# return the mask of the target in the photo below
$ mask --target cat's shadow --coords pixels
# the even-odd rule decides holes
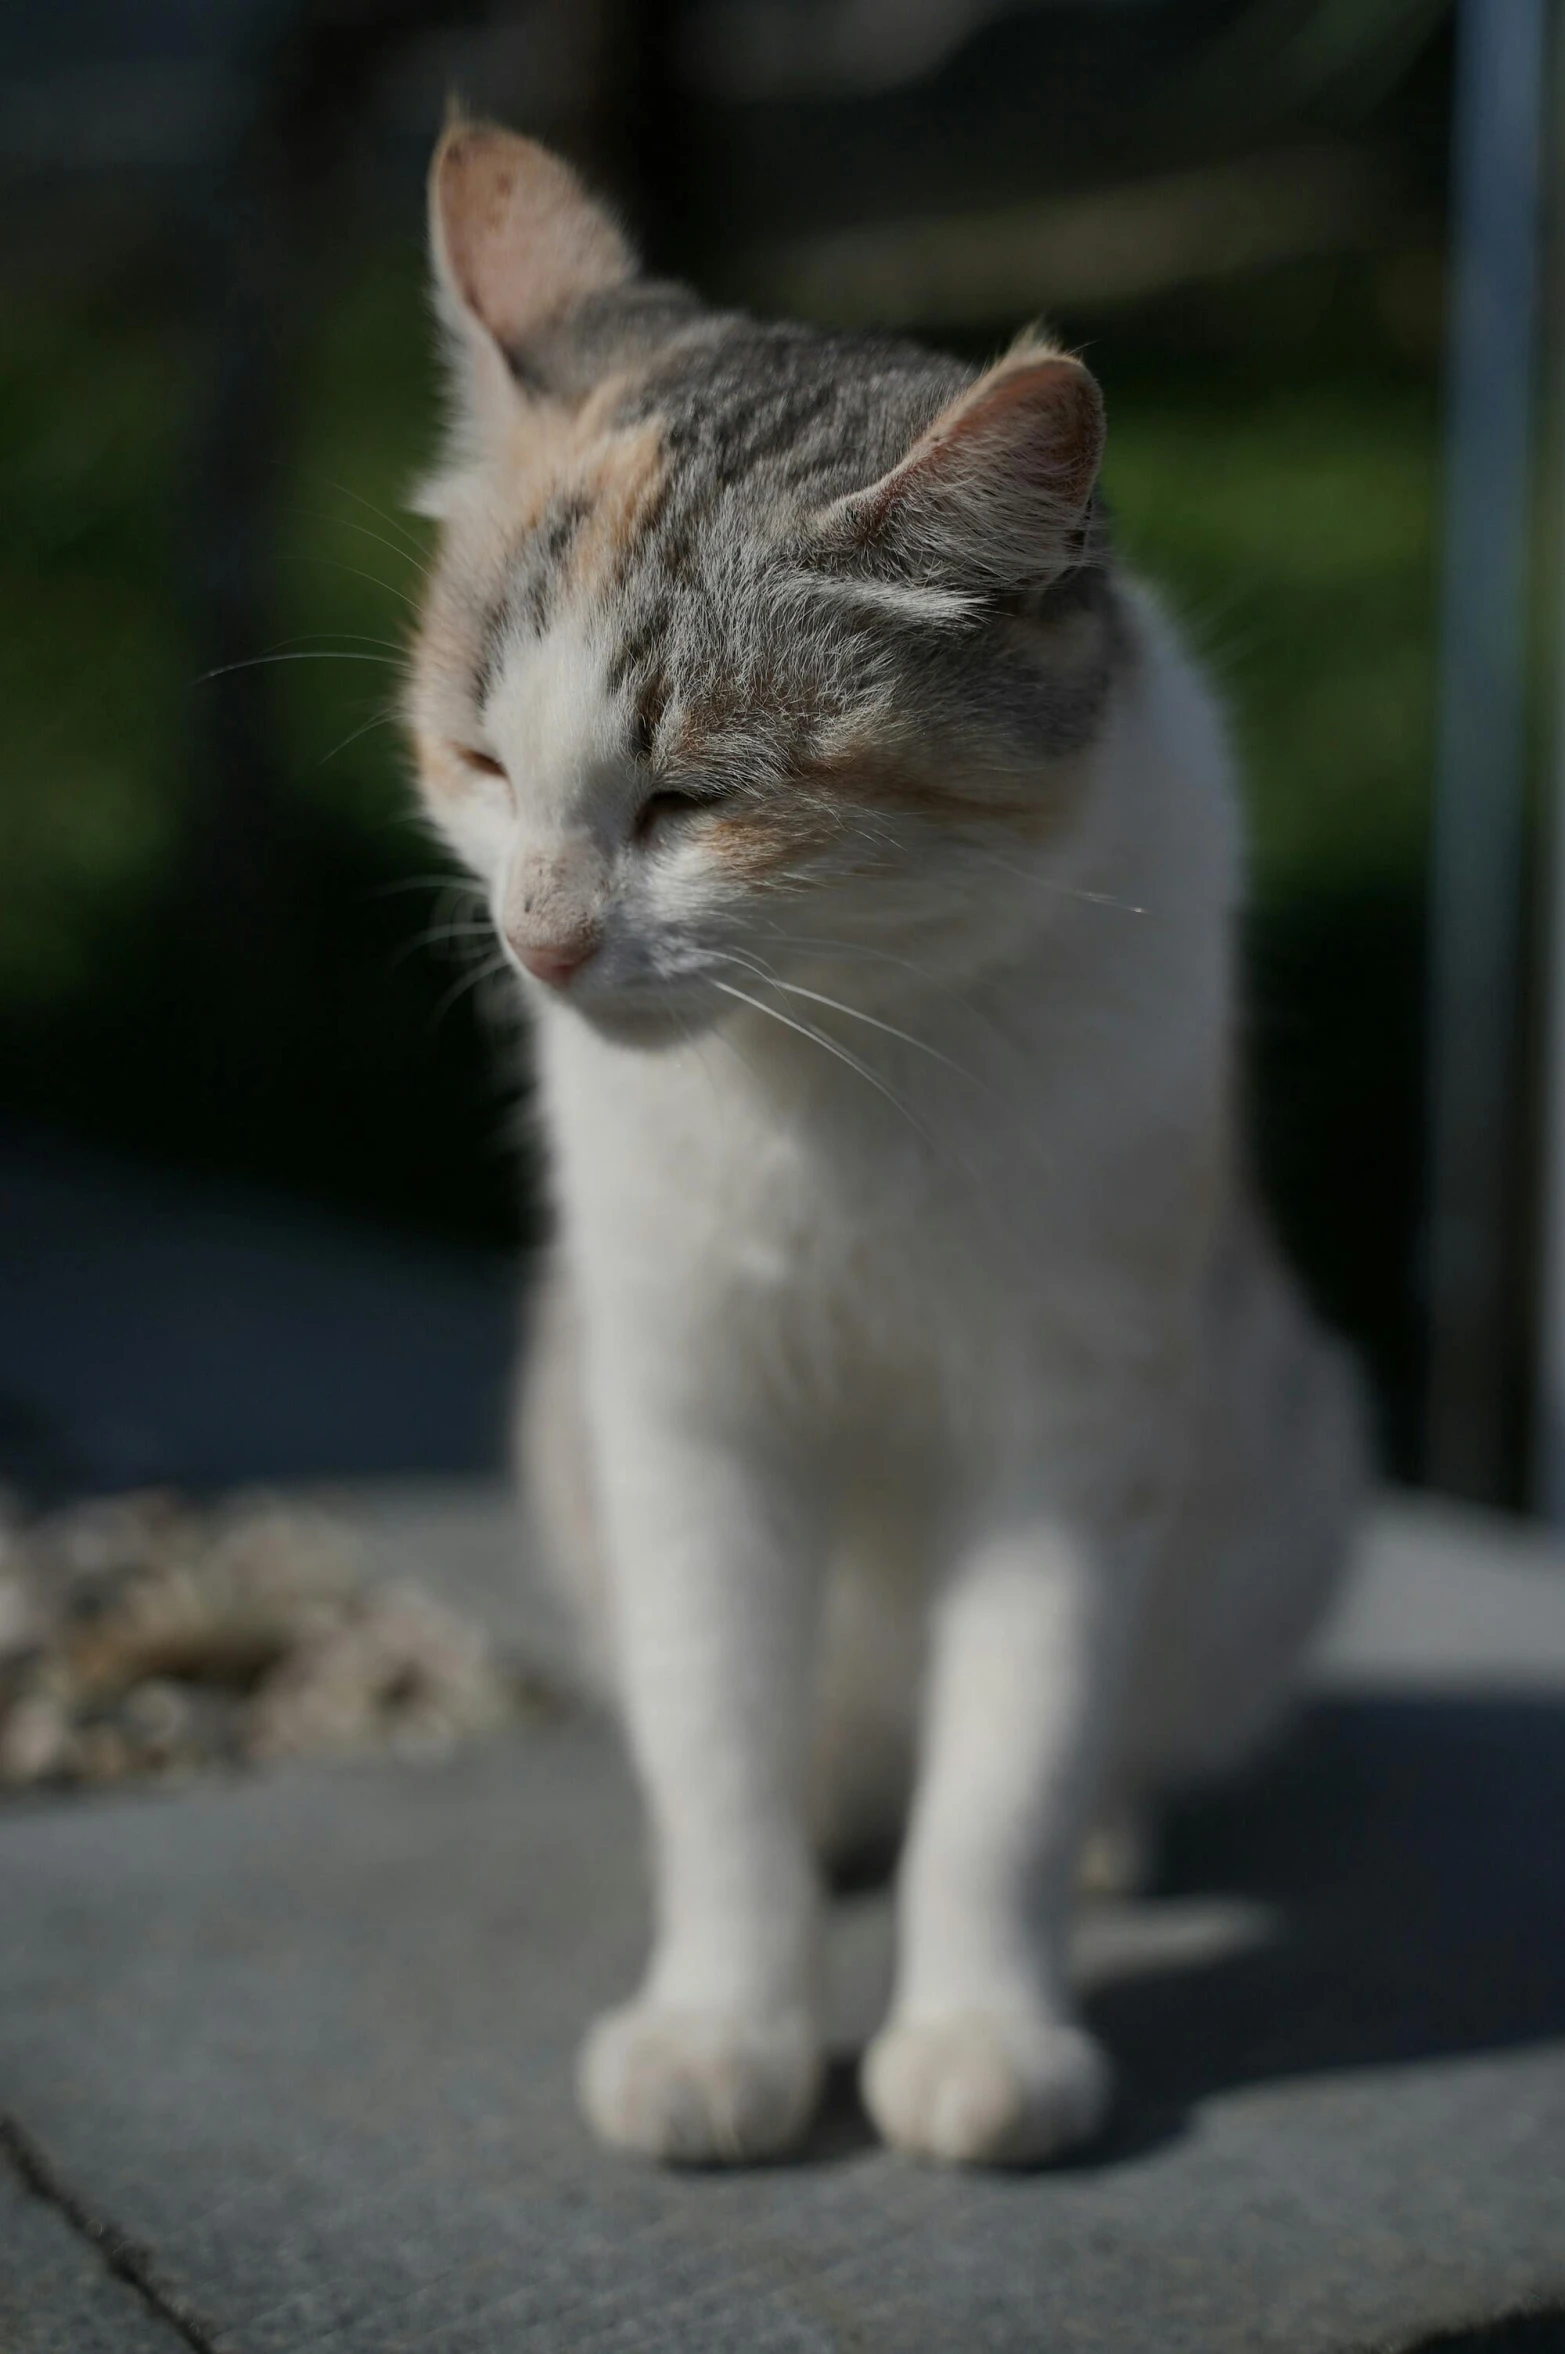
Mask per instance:
[[[1238,2085],[1517,2047],[1565,2035],[1565,1704],[1540,1698],[1364,1696],[1314,1704],[1281,1751],[1242,1781],[1181,1807],[1167,1825],[1156,1890],[1117,1918],[1119,1957],[1089,1991],[1087,2015],[1117,2061],[1121,2095],[1107,2133],[1067,2164],[1105,2168],[1181,2133],[1204,2099]],[[874,2140],[846,2060],[836,2067],[805,2159],[831,2163],[861,2152]],[[1159,1926],[1199,1918],[1202,1911],[1248,1925],[1248,1934],[1183,1951]]]

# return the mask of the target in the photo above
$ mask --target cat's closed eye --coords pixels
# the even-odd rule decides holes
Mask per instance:
[[[686,792],[673,789],[662,789],[649,796],[637,811],[634,828],[637,841],[645,841],[674,824],[698,815],[718,805],[727,796],[714,792]]]
[[[453,747],[457,757],[463,764],[476,773],[507,781],[507,773],[502,763],[491,755],[475,747],[458,745]]]

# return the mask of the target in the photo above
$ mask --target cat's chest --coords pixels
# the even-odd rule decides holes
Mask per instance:
[[[1148,1191],[1148,1171],[1173,1172],[1186,1156],[1176,1137],[1149,1134],[1138,1151],[1107,1156],[1057,1150],[1060,1131],[1026,1125],[1015,1102],[958,1120],[954,1105],[926,1095],[904,1112],[875,1097],[856,1121],[820,1120],[784,1103],[721,1088],[700,1067],[600,1059],[556,1073],[548,1090],[562,1219],[575,1274],[606,1357],[656,1368],[660,1391],[672,1381],[739,1418],[806,1422],[810,1431],[892,1427],[938,1448],[954,1427],[1005,1428],[1139,1364],[1185,1278],[1162,1246],[1149,1260],[1143,1227],[1169,1228],[1166,1210],[1126,1216]]]
[[[887,1271],[923,1260],[950,1212],[925,1169],[896,1149],[878,1156],[783,1115],[771,1119],[695,1097],[636,1111],[622,1102],[608,1116],[623,1123],[621,1143],[606,1156],[589,1144],[590,1166],[577,1145],[570,1191],[591,1247],[634,1264],[644,1282],[726,1294],[736,1303],[749,1295],[780,1310],[784,1303],[884,1286]]]
[[[561,1209],[592,1279],[626,1307],[690,1329],[708,1319],[820,1359],[914,1361],[955,1316],[970,1322],[996,1300],[1016,1300],[1018,1284],[1039,1265],[1036,1234],[1015,1238],[992,1191],[974,1190],[968,1147],[874,1098],[857,1121],[832,1120],[713,1088],[706,1073],[633,1072],[617,1087],[562,1085],[553,1096]]]

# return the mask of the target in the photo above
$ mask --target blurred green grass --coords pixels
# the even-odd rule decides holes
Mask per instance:
[[[0,679],[7,747],[0,774],[0,1045],[12,1107],[188,1157],[215,1159],[406,1221],[493,1238],[518,1229],[483,1030],[466,1000],[435,1020],[461,969],[432,951],[401,953],[430,919],[413,881],[441,865],[415,820],[395,718],[398,666],[427,539],[401,502],[432,444],[437,396],[416,254],[361,255],[324,308],[293,385],[277,484],[277,638],[254,652],[305,653],[268,669],[310,922],[334,935],[329,973],[303,935],[278,944],[277,1002],[294,1002],[299,1045],[252,1102],[217,1118],[183,1056],[182,1006],[203,988],[199,970],[170,973],[165,911],[187,837],[199,681],[180,541],[190,525],[190,428],[201,398],[200,354],[185,315],[98,285],[0,305]],[[1161,587],[1221,682],[1243,764],[1252,838],[1252,1052],[1263,1158],[1287,1228],[1329,1309],[1371,1349],[1397,1434],[1413,1351],[1408,1264],[1416,1174],[1419,948],[1432,718],[1431,604],[1438,459],[1432,368],[1394,363],[1349,335],[1180,349],[1116,320],[1093,343],[1110,402],[1109,492],[1131,560]]]
[[[1435,478],[1433,418],[1419,393],[1327,384],[1291,386],[1261,401],[1211,398],[1197,411],[1124,404],[1115,419],[1108,483],[1132,558],[1165,589],[1218,678],[1229,708],[1248,796],[1254,890],[1262,902],[1327,881],[1399,880],[1421,863],[1427,816],[1432,713],[1431,612]]]
[[[189,354],[169,326],[105,318],[87,301],[67,311],[34,295],[0,305],[0,497],[9,526],[0,539],[0,702],[4,709],[5,754],[0,776],[0,1004],[7,1012],[93,987],[95,925],[106,906],[147,891],[170,854],[178,819],[183,648],[170,539]]]

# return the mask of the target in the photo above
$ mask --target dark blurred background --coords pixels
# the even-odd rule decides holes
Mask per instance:
[[[425,535],[402,501],[430,448],[437,396],[423,287],[422,176],[448,91],[560,145],[621,202],[654,266],[756,307],[901,327],[982,357],[1040,312],[1091,360],[1109,396],[1108,486],[1124,545],[1169,598],[1224,688],[1244,759],[1253,843],[1248,1048],[1255,1135],[1274,1207],[1319,1302],[1372,1368],[1388,1464],[1411,1476],[1424,1456],[1425,944],[1434,749],[1454,23],[1438,0],[558,0],[456,8],[399,0],[56,0],[48,10],[10,3],[0,33],[0,468],[5,482],[0,592],[0,1471],[38,1491],[133,1478],[470,1467],[496,1460],[515,1261],[534,1226],[514,1042],[465,941],[442,861],[416,823],[394,707]],[[1515,1499],[1524,1485],[1526,1313],[1505,1327],[1518,1398],[1480,1487]]]

